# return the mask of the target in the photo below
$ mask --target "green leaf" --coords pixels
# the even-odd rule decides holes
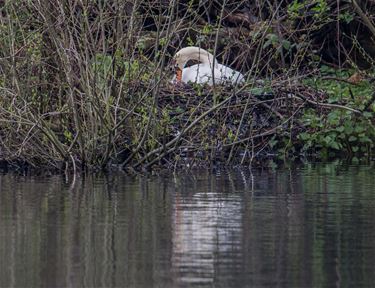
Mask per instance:
[[[250,90],[250,91],[253,95],[258,96],[262,95],[266,92],[265,88],[261,87],[255,87],[251,89]]]
[[[340,150],[341,148],[339,144],[340,143],[338,143],[335,141],[334,141],[330,143],[330,147],[337,150]]]
[[[301,133],[298,135],[298,137],[299,139],[305,141],[311,138],[310,134],[305,132]]]
[[[353,133],[353,126],[351,124],[347,124],[346,126],[345,124],[345,132],[348,136],[349,135]]]
[[[359,159],[357,157],[353,157],[351,160],[352,162],[352,164],[356,164],[359,163]]]
[[[356,133],[360,133],[364,131],[366,129],[362,126],[357,125],[354,130]]]
[[[283,48],[289,51],[291,47],[291,42],[287,40],[283,40],[281,44],[282,44]]]
[[[272,44],[274,46],[276,46],[277,45],[279,40],[278,41],[278,36],[275,34],[269,33],[271,34],[267,34],[266,37],[268,40],[264,43],[263,48],[267,48],[268,46]]]
[[[345,22],[347,23],[345,24],[349,24],[354,18],[354,15],[351,14],[347,11],[343,12],[345,13],[340,13],[339,15],[339,19]]]
[[[328,135],[324,137],[324,142],[327,144],[329,144],[334,140]]]
[[[348,140],[350,141],[348,142],[353,142],[357,140],[357,137],[352,135],[353,136],[350,136]]]
[[[336,131],[340,132],[340,133],[344,131],[345,129],[345,127],[343,126],[338,126],[340,127],[336,127]]]
[[[359,140],[361,143],[371,143],[372,142],[370,138],[366,136],[362,136],[364,137],[360,137]]]

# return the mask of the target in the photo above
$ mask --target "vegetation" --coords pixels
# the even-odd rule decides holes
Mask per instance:
[[[375,143],[375,91],[374,87],[375,32],[374,19],[375,5],[370,1],[336,1],[331,0],[301,1],[291,0],[256,3],[249,1],[154,1],[72,1],[32,1],[10,0],[0,2],[0,159],[7,163],[64,169],[107,168],[114,165],[130,169],[150,168],[156,165],[175,167],[182,165],[206,165],[215,161],[223,163],[252,163],[268,156],[312,155],[325,157],[342,155],[373,158]],[[171,84],[170,59],[178,49],[189,45],[200,46],[215,54],[220,62],[244,73],[248,79],[244,87],[228,87],[176,86]]]

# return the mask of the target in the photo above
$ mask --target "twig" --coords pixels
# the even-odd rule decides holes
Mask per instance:
[[[171,146],[179,141],[182,137],[185,134],[192,128],[201,120],[209,114],[216,110],[231,100],[234,95],[232,94],[231,96],[221,102],[205,112],[194,120],[190,125],[186,127],[186,129],[173,139],[164,145],[161,146],[155,149],[148,153],[133,166],[137,167],[150,157],[154,155],[163,151],[163,149],[171,147]]]
[[[320,103],[320,102],[308,99],[304,96],[302,94],[298,93],[298,95],[293,95],[291,92],[291,95],[293,98],[302,99],[307,102],[314,105],[324,107],[333,108],[337,108],[347,110],[358,114],[362,114],[362,112],[358,110],[342,105],[336,104],[324,103]]]
[[[375,37],[375,27],[371,20],[372,19],[369,19],[358,4],[356,0],[352,0],[352,3],[355,9],[361,18],[365,23],[366,25]]]

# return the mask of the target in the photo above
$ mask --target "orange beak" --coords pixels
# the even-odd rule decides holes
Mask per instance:
[[[182,70],[181,69],[177,67],[176,70],[176,77],[177,81],[182,81]]]

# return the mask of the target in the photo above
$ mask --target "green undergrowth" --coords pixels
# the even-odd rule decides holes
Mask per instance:
[[[305,110],[300,120],[305,127],[305,130],[297,136],[297,146],[300,146],[303,153],[314,154],[324,158],[343,155],[353,157],[369,157],[374,150],[375,144],[375,103],[369,104],[375,92],[373,83],[366,79],[355,85],[342,81],[337,79],[346,79],[355,72],[348,70],[337,70],[324,66],[320,70],[320,75],[305,79],[303,83],[317,90],[323,91],[328,97],[324,102],[345,106],[360,111],[359,113],[339,108],[331,108],[328,113],[321,109],[317,109],[313,108]]]

